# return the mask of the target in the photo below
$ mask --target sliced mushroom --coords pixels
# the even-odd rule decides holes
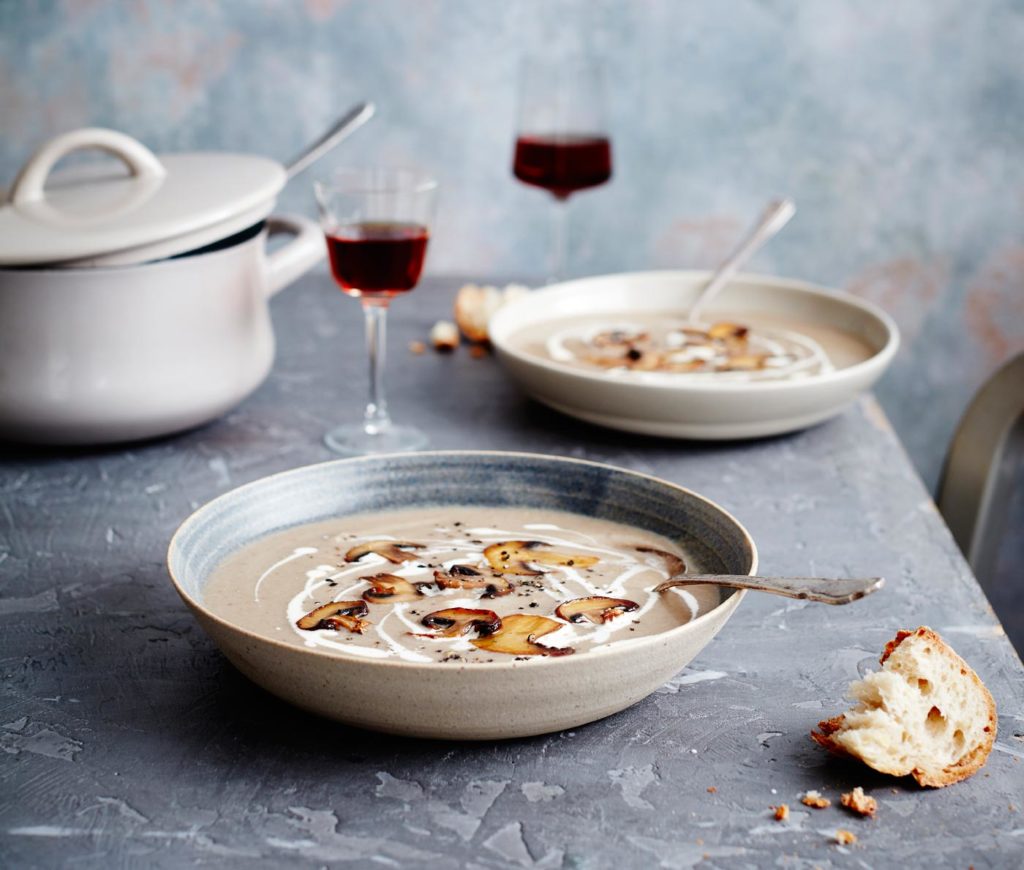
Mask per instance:
[[[425,545],[404,541],[370,541],[353,547],[345,553],[345,562],[354,562],[358,561],[368,554],[373,553],[381,556],[390,562],[398,564],[408,561],[417,560],[418,556],[400,548],[404,547],[419,548]]]
[[[725,340],[727,341],[732,340],[746,341],[749,331],[747,327],[738,324],[727,322],[718,322],[709,327],[706,334],[712,339]]]
[[[469,589],[484,589],[482,597],[489,598],[497,597],[509,594],[514,588],[512,583],[505,578],[498,575],[487,576],[478,570],[467,565],[453,565],[449,571],[434,571],[434,578],[440,589],[464,588]]]
[[[484,577],[480,571],[468,565],[454,564],[447,571],[435,570],[434,575],[435,580],[440,589],[463,588],[472,588],[473,584],[477,584]]]
[[[424,626],[438,630],[438,634],[432,636],[456,637],[467,633],[475,629],[479,637],[489,636],[502,629],[502,619],[491,610],[462,608],[449,608],[432,612],[423,617],[421,621]]]
[[[344,628],[352,632],[361,634],[368,622],[359,618],[367,614],[368,610],[366,603],[360,600],[348,600],[329,603],[316,608],[299,619],[296,624],[300,629],[307,630],[327,629],[338,630]]]
[[[656,555],[663,559],[670,578],[686,572],[686,564],[682,558],[672,553],[660,549],[647,546],[636,546],[635,549],[639,552]]]
[[[638,610],[639,606],[636,602],[626,599],[619,599],[601,596],[591,596],[582,598],[574,599],[561,603],[555,610],[556,615],[572,623],[581,623],[587,621],[600,625],[626,613]]]
[[[521,614],[513,614],[503,618],[501,629],[493,635],[471,640],[472,644],[478,648],[486,651],[521,656],[543,655],[550,656],[561,656],[571,654],[576,650],[570,647],[559,648],[545,646],[536,642],[538,638],[553,633],[564,626],[560,623],[546,617]]]
[[[742,355],[733,356],[728,359],[725,365],[726,370],[749,371],[764,369],[768,354],[740,354]]]
[[[499,572],[519,575],[538,576],[545,573],[530,567],[529,563],[560,566],[590,567],[600,560],[594,556],[567,553],[546,549],[549,545],[539,541],[508,541],[494,544],[484,549],[484,555],[492,567]]]
[[[363,599],[370,603],[377,604],[394,603],[418,600],[423,594],[422,587],[428,584],[415,584],[404,578],[388,573],[381,573],[364,579],[370,582],[370,587],[363,594]]]

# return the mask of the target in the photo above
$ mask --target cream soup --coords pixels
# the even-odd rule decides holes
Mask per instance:
[[[668,539],[625,525],[557,511],[478,507],[421,508],[346,517],[294,527],[251,543],[219,564],[203,594],[204,604],[217,616],[256,633],[290,644],[348,655],[419,662],[492,662],[576,654],[669,630],[711,609],[721,601],[717,587],[696,586],[655,593],[658,583],[683,571],[699,572],[701,566]]]
[[[641,380],[675,378],[754,381],[802,378],[852,366],[873,357],[875,349],[855,335],[828,326],[784,320],[768,315],[721,315],[695,327],[677,312],[622,312],[551,320],[519,331],[511,337],[510,344],[528,353],[580,369],[605,371],[614,376]]]

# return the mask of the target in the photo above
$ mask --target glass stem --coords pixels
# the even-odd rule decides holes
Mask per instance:
[[[552,258],[549,283],[553,283],[563,280],[566,276],[567,249],[568,239],[568,197],[556,197],[553,221],[552,238]]]
[[[363,297],[362,303],[365,319],[365,327],[369,366],[369,398],[364,417],[364,430],[371,435],[379,434],[390,428],[391,422],[388,412],[384,388],[384,374],[386,347],[386,318],[388,307],[388,300]]]

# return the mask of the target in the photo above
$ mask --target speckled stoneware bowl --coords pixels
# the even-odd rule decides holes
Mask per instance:
[[[775,435],[808,427],[840,413],[879,379],[893,359],[899,344],[898,327],[880,308],[847,293],[792,280],[745,274],[737,275],[714,300],[715,315],[732,315],[739,322],[752,312],[837,329],[863,340],[874,352],[866,361],[834,371],[781,381],[739,382],[666,376],[659,382],[638,382],[597,371],[581,370],[522,350],[511,337],[552,319],[628,311],[678,312],[684,315],[710,277],[710,272],[633,272],[591,277],[548,286],[501,308],[490,321],[489,331],[498,359],[520,386],[535,399],[568,415],[615,429],[660,436],[701,439],[733,439]]]
[[[529,736],[577,726],[613,714],[644,698],[689,663],[723,626],[743,598],[743,593],[725,589],[721,604],[692,621],[662,633],[571,656],[460,665],[364,658],[294,646],[254,634],[211,613],[204,605],[203,590],[213,570],[224,558],[255,539],[287,527],[350,514],[437,505],[513,506],[562,510],[640,527],[678,542],[697,571],[710,573],[753,574],[757,563],[756,547],[745,529],[723,509],[691,491],[656,478],[596,463],[529,454],[460,451],[403,454],[333,461],[273,475],[227,493],[198,510],[180,527],[169,545],[168,568],[176,588],[203,627],[242,673],[274,694],[302,708],[356,726],[400,735],[475,740]],[[239,588],[251,586],[251,578],[239,577]]]

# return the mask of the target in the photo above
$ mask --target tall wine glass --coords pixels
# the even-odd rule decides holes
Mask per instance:
[[[332,274],[341,291],[360,300],[364,311],[369,365],[369,399],[362,422],[343,424],[325,434],[325,443],[334,451],[348,455],[414,450],[426,445],[426,436],[416,427],[394,424],[390,419],[384,389],[384,373],[387,313],[390,300],[412,290],[419,281],[427,246],[438,184],[432,178],[409,169],[341,169],[325,180],[317,181],[314,187],[327,244]]]
[[[553,58],[527,55],[521,63],[517,128],[513,173],[522,182],[548,190],[556,199],[551,262],[552,281],[565,277],[567,242],[567,200],[574,192],[604,184],[612,176],[612,155],[605,114],[605,79],[603,66],[596,59],[585,56]]]

